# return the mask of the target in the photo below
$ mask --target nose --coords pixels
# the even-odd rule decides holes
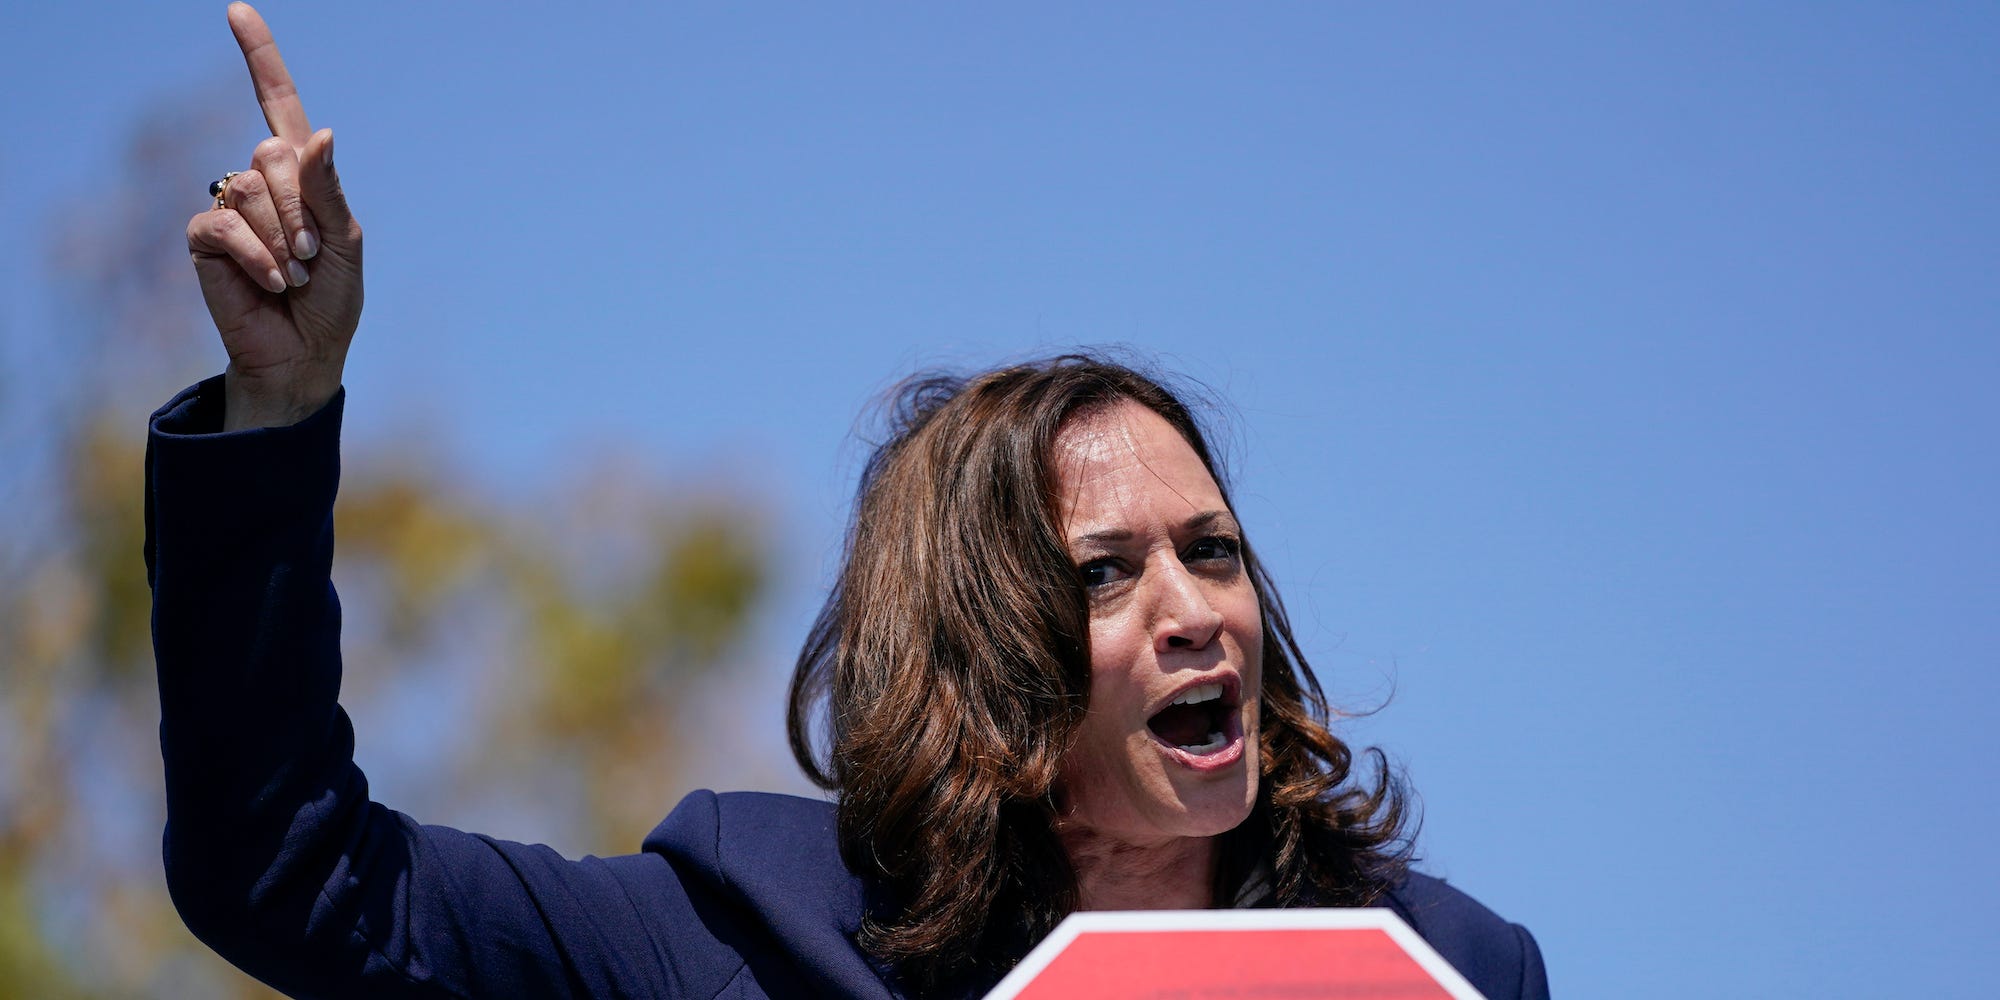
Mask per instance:
[[[1210,603],[1201,583],[1178,559],[1167,558],[1163,570],[1148,575],[1154,583],[1152,625],[1157,652],[1179,649],[1199,650],[1205,647],[1219,634],[1224,618]]]

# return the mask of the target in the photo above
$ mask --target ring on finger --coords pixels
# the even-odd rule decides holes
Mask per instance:
[[[209,193],[214,199],[214,208],[221,209],[226,207],[226,198],[230,180],[242,172],[236,171],[225,172],[222,177],[212,182],[209,186]]]

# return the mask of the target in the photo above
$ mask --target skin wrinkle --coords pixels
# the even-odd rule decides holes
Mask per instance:
[[[1128,401],[1120,401],[1114,411],[1086,414],[1078,419],[1078,432],[1095,435],[1101,443],[1104,424],[1116,421],[1116,430],[1125,453],[1130,455],[1134,463],[1148,472],[1155,481],[1191,507],[1198,506],[1148,462],[1130,420],[1136,407]],[[1082,460],[1081,449],[1077,457]]]
[[[1207,530],[1210,525],[1219,523],[1222,528],[1240,536],[1241,530],[1228,510],[1211,510],[1199,513],[1187,519],[1182,528],[1190,532]],[[1079,535],[1072,539],[1072,548],[1080,548],[1084,543],[1103,542],[1122,542],[1131,540],[1132,533],[1121,528]]]
[[[1156,846],[1139,846],[1096,835],[1085,828],[1065,829],[1062,840],[1079,878],[1084,910],[1197,909],[1214,906],[1211,890],[1216,859],[1213,843],[1207,839],[1175,838]]]

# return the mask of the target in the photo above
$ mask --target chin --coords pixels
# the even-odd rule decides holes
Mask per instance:
[[[1256,773],[1254,760],[1246,760],[1245,775],[1239,780],[1211,780],[1202,788],[1189,790],[1181,795],[1182,824],[1181,836],[1216,836],[1234,829],[1247,820],[1255,808],[1257,784],[1252,776]]]

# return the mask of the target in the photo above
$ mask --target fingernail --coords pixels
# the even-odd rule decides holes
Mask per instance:
[[[268,271],[265,280],[266,288],[275,293],[282,293],[286,291],[287,285],[284,277],[278,269],[274,268]]]
[[[305,285],[309,279],[309,275],[306,269],[296,259],[287,262],[287,270],[291,280],[291,285],[295,287]]]
[[[326,130],[327,134],[327,139],[323,153],[323,162],[326,169],[333,170],[334,137],[333,130],[330,128]]]
[[[311,259],[316,256],[318,248],[317,240],[311,232],[301,229],[296,235],[293,242],[294,255],[301,259]]]

